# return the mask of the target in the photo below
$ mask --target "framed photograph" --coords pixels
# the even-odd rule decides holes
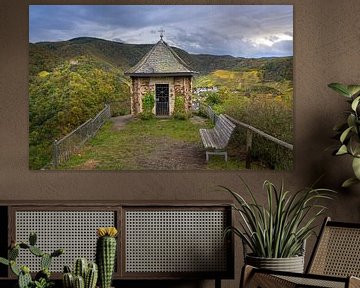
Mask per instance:
[[[262,170],[287,170],[293,167],[293,5],[29,5],[29,169],[36,170],[239,170],[245,169]]]

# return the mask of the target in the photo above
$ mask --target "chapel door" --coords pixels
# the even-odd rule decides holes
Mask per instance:
[[[156,115],[159,116],[168,116],[169,114],[169,84],[156,84],[155,88],[156,92]]]

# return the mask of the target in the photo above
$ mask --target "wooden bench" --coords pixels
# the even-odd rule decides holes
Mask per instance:
[[[207,148],[206,155],[206,161],[209,161],[209,155],[224,155],[226,162],[227,160],[227,151],[225,151],[232,134],[235,129],[236,125],[232,122],[224,115],[220,114],[217,118],[215,122],[215,127],[211,129],[201,129],[199,130],[203,145],[206,150]]]

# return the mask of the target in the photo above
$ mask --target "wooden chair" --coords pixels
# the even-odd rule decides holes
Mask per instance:
[[[312,287],[351,288],[360,287],[360,248],[360,223],[351,223],[333,222],[330,218],[326,218],[323,225],[305,274],[286,272],[282,272],[260,269],[247,265],[243,268],[240,287],[245,288],[250,287],[263,288],[286,287],[284,288],[297,287]]]

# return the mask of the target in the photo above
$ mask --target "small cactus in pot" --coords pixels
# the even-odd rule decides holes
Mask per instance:
[[[112,277],[114,270],[115,261],[116,255],[116,245],[117,247],[116,237],[118,233],[117,229],[114,227],[102,227],[97,229],[97,234],[98,236],[96,250],[96,259],[99,270],[99,284],[100,288],[111,288]]]
[[[50,279],[50,266],[53,258],[62,255],[64,251],[63,249],[58,249],[51,253],[46,253],[41,250],[36,244],[37,240],[37,235],[34,233],[30,233],[29,239],[29,243],[12,241],[8,253],[8,259],[0,257],[0,263],[5,265],[10,266],[11,271],[18,277],[18,288],[27,288],[31,287],[40,288],[46,288],[50,287],[54,284]],[[16,262],[19,255],[20,249],[27,250],[35,256],[40,258],[40,265],[41,269],[35,276],[34,281],[32,278],[30,272],[30,268],[25,265],[21,266]]]
[[[72,274],[70,267],[66,266],[64,267],[63,280],[63,288],[95,288],[97,283],[98,275],[98,269],[97,264],[92,262],[88,263],[87,259],[83,258],[78,258],[74,264],[74,271]]]

